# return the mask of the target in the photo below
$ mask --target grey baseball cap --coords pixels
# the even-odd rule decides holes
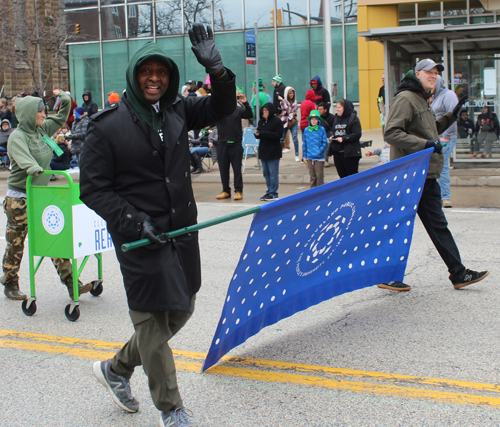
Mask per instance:
[[[415,67],[415,71],[418,71],[423,70],[428,71],[436,67],[437,67],[438,71],[440,72],[444,71],[444,67],[442,64],[438,64],[433,61],[434,60],[428,59],[423,59],[417,63]]]

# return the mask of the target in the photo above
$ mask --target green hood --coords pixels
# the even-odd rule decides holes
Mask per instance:
[[[135,111],[157,131],[162,128],[164,119],[164,111],[172,105],[176,99],[178,94],[180,80],[178,68],[174,61],[167,56],[167,52],[156,44],[152,42],[148,42],[136,51],[132,57],[127,68],[126,75],[126,97],[128,102]],[[169,83],[168,89],[160,99],[160,107],[158,114],[149,102],[144,97],[138,86],[135,78],[137,67],[146,60],[153,58],[165,63],[170,72]],[[16,113],[17,111],[17,102],[16,104]]]
[[[415,74],[413,70],[411,70],[407,72],[403,78],[402,77],[401,83],[411,83],[415,84],[423,89],[423,87],[420,81]]]
[[[25,96],[27,97],[16,99],[16,116],[19,123],[18,126],[21,130],[28,134],[32,134],[36,133],[36,122],[38,110],[40,102],[44,102],[41,98],[29,96]]]

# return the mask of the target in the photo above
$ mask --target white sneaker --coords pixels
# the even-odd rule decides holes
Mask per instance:
[[[283,153],[287,153],[290,152],[290,149],[283,149],[282,151]]]
[[[301,161],[300,160],[299,156],[295,156],[295,161],[297,162]]]

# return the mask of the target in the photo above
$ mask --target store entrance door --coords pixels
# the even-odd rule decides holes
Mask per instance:
[[[481,39],[467,39],[450,41],[450,51],[452,87],[458,97],[462,91],[466,90],[470,98],[464,109],[465,113],[458,122],[458,137],[454,155],[454,162],[500,162],[500,149],[498,115],[500,111],[500,38],[485,38]],[[473,125],[471,130],[471,121]]]

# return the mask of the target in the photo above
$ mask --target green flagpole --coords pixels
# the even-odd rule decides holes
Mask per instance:
[[[252,214],[257,213],[261,211],[261,206],[256,206],[256,207],[244,210],[240,212],[224,216],[211,220],[201,223],[190,226],[177,230],[159,235],[166,239],[175,237],[205,228]],[[121,246],[121,250],[125,252],[141,247],[151,244],[151,241],[148,239],[142,239],[130,243],[126,243]]]

